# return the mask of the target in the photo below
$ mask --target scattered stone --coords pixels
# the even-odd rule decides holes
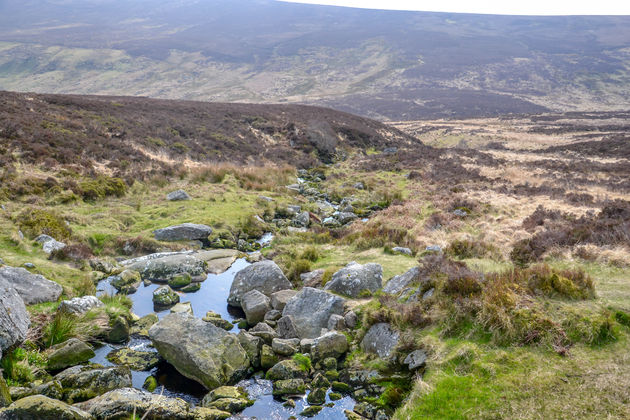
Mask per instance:
[[[290,289],[286,289],[275,292],[270,295],[271,299],[271,304],[272,308],[279,311],[283,311],[284,308],[289,299],[290,299],[297,294],[297,291]]]
[[[324,388],[314,388],[307,396],[307,400],[309,404],[320,405],[325,403],[326,397],[326,389]]]
[[[69,314],[73,314],[78,315],[83,314],[94,308],[102,307],[105,305],[95,296],[85,296],[73,298],[69,300],[65,300],[60,303],[58,310]]]
[[[135,293],[140,286],[142,281],[140,273],[134,270],[126,269],[119,274],[115,275],[109,277],[109,282],[119,293],[130,294]]]
[[[190,200],[191,198],[186,191],[182,190],[183,189],[179,189],[169,193],[166,197],[168,201],[183,201]]]
[[[33,263],[27,262],[23,264],[24,267],[30,269],[34,269],[35,267],[35,265]]]
[[[311,405],[303,410],[300,414],[301,416],[306,417],[313,417],[317,415],[324,408],[321,406],[315,405]]]
[[[145,371],[150,370],[157,366],[162,360],[158,353],[154,352],[133,350],[134,349],[126,348],[115,349],[106,356],[107,360],[115,364],[127,366],[136,371]]]
[[[107,337],[107,341],[111,343],[123,343],[127,341],[129,337],[130,333],[130,328],[129,323],[124,316],[118,316],[110,321],[110,326]]]
[[[304,287],[311,287],[316,288],[321,287],[322,283],[323,277],[325,270],[320,269],[309,272],[300,274],[300,278]]]
[[[263,344],[263,339],[252,335],[241,329],[237,335],[239,342],[246,353],[250,361],[251,365],[255,368],[261,367],[261,351]]]
[[[49,370],[58,370],[89,361],[89,360],[96,355],[90,346],[78,339],[74,338],[70,338],[69,340],[51,347],[51,352],[48,357],[48,362],[47,366]]]
[[[272,394],[277,397],[281,396],[290,395],[303,395],[306,390],[304,380],[300,379],[287,379],[273,382],[273,389]]]
[[[347,212],[337,212],[339,213],[335,213],[334,217],[338,220],[341,225],[344,225],[353,221],[357,219],[358,217],[355,213]]]
[[[93,418],[89,413],[58,400],[47,397],[43,395],[33,395],[21,399],[15,402],[8,407],[0,411],[0,418],[10,420],[31,420],[92,420]]]
[[[350,410],[344,410],[344,413],[347,419],[348,420],[365,420],[365,417],[362,416]]]
[[[230,291],[228,299],[228,304],[239,307],[241,306],[241,299],[244,294],[252,290],[257,290],[266,296],[270,296],[273,293],[282,290],[291,289],[292,285],[285,276],[280,268],[273,261],[265,260],[251,265],[241,270],[235,276]]]
[[[186,302],[182,303],[178,303],[172,307],[170,309],[170,313],[186,313],[192,315],[194,315],[192,306],[191,302]]]
[[[390,357],[399,340],[399,332],[391,328],[390,324],[386,323],[377,323],[370,328],[362,340],[361,345],[362,350],[368,353],[375,354],[384,359]]]
[[[266,322],[267,320],[274,321],[278,321],[282,316],[282,312],[278,310],[272,309],[265,314],[264,319]]]
[[[429,246],[428,246],[424,249],[428,252],[435,252],[439,253],[442,252],[442,248],[438,245],[431,245]]]
[[[361,190],[365,189],[365,186],[363,182],[359,181],[353,185],[353,188]]]
[[[307,379],[309,373],[305,371],[293,360],[288,358],[288,360],[284,360],[277,363],[267,371],[266,379],[274,381],[288,379],[299,378],[303,379]]]
[[[232,413],[240,412],[245,408],[253,404],[254,401],[249,399],[247,392],[243,388],[232,386],[222,386],[211,391],[203,398],[202,403],[203,407],[215,408]]]
[[[90,267],[94,270],[107,274],[112,274],[115,270],[115,265],[105,260],[98,259],[94,258],[93,258],[89,260]]]
[[[299,205],[288,205],[287,208],[287,212],[293,215],[296,215],[301,212],[301,206]]]
[[[336,228],[341,226],[341,224],[336,218],[332,217],[327,217],[322,220],[322,225],[329,228]]]
[[[161,286],[154,291],[152,300],[155,306],[161,308],[172,306],[179,302],[180,299],[178,294],[173,291],[169,286]]]
[[[453,211],[453,214],[459,217],[464,217],[468,216],[468,212],[464,210],[460,209],[457,209]]]
[[[66,246],[66,244],[58,241],[48,235],[43,234],[34,239],[35,241],[42,244],[42,248],[44,252],[48,255],[56,251],[63,250]]]
[[[356,327],[358,320],[356,313],[354,311],[350,310],[344,316],[344,320],[345,324],[348,328],[353,329]]]
[[[382,268],[380,264],[370,263],[362,265],[355,262],[351,262],[335,273],[334,273],[331,280],[325,285],[324,290],[330,290],[348,296],[356,298],[364,291],[372,293],[378,290],[382,287]]]
[[[233,329],[234,325],[230,322],[222,318],[221,319],[221,315],[213,311],[208,311],[202,320],[210,323],[214,325],[219,328],[221,328],[227,331]]]
[[[2,356],[3,352],[23,342],[30,326],[30,317],[23,300],[9,282],[0,278],[0,359]]]
[[[311,357],[313,361],[318,361],[330,357],[338,358],[348,351],[348,344],[347,337],[343,334],[335,331],[331,331],[315,339],[311,347]]]
[[[253,326],[264,320],[265,315],[271,308],[270,303],[270,299],[262,293],[257,290],[251,290],[241,296],[240,303],[242,308],[245,313],[248,324]]]
[[[288,339],[274,338],[272,341],[272,348],[275,353],[284,356],[290,356],[294,354],[298,351],[300,344],[300,340],[296,338]]]
[[[219,410],[215,408],[201,407],[196,407],[191,414],[195,420],[225,420],[233,416],[231,413]]]
[[[201,287],[201,284],[199,283],[192,283],[180,289],[181,292],[188,293],[193,293],[199,291]]]
[[[277,355],[273,351],[272,347],[266,344],[263,344],[261,350],[261,360],[260,364],[262,369],[271,369],[274,365],[278,363],[279,359]]]
[[[312,346],[314,339],[301,339],[300,342],[300,347],[301,353],[305,353],[304,354],[308,353],[310,354]]]
[[[20,296],[26,305],[30,305],[47,302],[54,302],[58,300],[63,291],[62,286],[54,282],[47,279],[43,276],[38,274],[33,274],[23,268],[15,267],[5,266],[0,268],[0,279],[6,281]]]
[[[259,195],[261,196],[258,196],[259,199],[263,201],[269,202],[273,202],[274,201],[273,198],[265,196]]]
[[[391,294],[398,294],[406,287],[410,284],[418,279],[420,271],[418,267],[413,267],[404,273],[396,276],[392,277],[383,288],[383,292]]]
[[[85,401],[115,389],[129,387],[132,383],[131,372],[128,366],[104,367],[80,366],[75,366],[62,371],[53,378],[60,383],[63,388],[63,399],[71,403]]]
[[[266,323],[259,323],[252,328],[248,332],[253,335],[262,338],[267,344],[271,345],[273,339],[278,337],[278,333],[270,326]]]
[[[340,315],[336,314],[332,314],[328,322],[327,328],[329,331],[336,330],[340,331],[345,330],[346,327],[344,317]]]
[[[413,253],[411,249],[406,247],[395,247],[391,250],[395,253],[403,254],[406,255],[411,256]]]
[[[407,366],[410,371],[416,370],[425,366],[427,358],[426,353],[422,350],[415,350],[407,355],[403,362],[403,364]]]
[[[158,318],[156,314],[152,313],[142,317],[137,321],[133,325],[130,330],[130,335],[137,335],[148,338],[148,329],[153,325],[158,322]]]
[[[309,212],[305,211],[303,211],[296,215],[293,219],[293,225],[296,227],[308,227],[310,223],[310,216]]]
[[[200,240],[205,241],[213,231],[211,227],[206,225],[189,223],[185,223],[179,225],[171,226],[153,231],[155,239],[159,241],[181,241]]]
[[[319,336],[322,328],[326,328],[331,315],[334,314],[343,314],[344,299],[332,294],[319,289],[305,287],[292,298],[287,303],[283,311],[283,317],[278,321],[280,329],[280,324],[285,317],[290,316],[297,333],[298,338],[315,338]]]

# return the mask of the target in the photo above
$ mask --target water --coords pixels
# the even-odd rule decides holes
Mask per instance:
[[[263,248],[268,247],[271,243],[274,237],[273,233],[269,232],[262,234],[261,238],[257,239],[256,242],[260,244],[262,249]]]

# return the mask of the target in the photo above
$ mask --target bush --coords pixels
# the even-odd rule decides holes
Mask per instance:
[[[498,253],[497,249],[493,245],[480,241],[464,239],[465,240],[456,240],[450,243],[448,247],[445,250],[445,254],[462,259],[492,257]]]
[[[119,178],[103,176],[100,176],[92,180],[89,180],[79,183],[77,193],[83,197],[83,199],[92,201],[104,198],[110,196],[122,197],[126,194],[128,189],[127,185],[123,179]]]
[[[17,216],[17,222],[21,230],[29,237],[34,238],[41,234],[45,234],[61,241],[69,239],[71,235],[71,230],[60,216],[50,211],[40,208],[31,207],[24,210]]]
[[[46,348],[63,342],[77,335],[77,327],[78,321],[76,316],[60,312],[56,312],[51,321],[48,325],[46,325],[43,331],[42,343]]]
[[[299,258],[302,259],[308,260],[312,262],[316,262],[319,258],[320,256],[319,252],[316,247],[310,246],[306,248],[300,253]]]

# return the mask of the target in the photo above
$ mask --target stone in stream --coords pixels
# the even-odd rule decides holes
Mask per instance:
[[[145,371],[150,370],[159,365],[162,360],[163,360],[158,353],[154,352],[133,350],[134,349],[126,348],[115,349],[106,356],[107,360],[117,365],[124,365],[136,371]]]
[[[237,336],[217,327],[212,324],[193,317],[187,314],[169,314],[149,329],[149,336],[160,355],[183,375],[200,383],[208,389],[213,389],[222,385],[234,383],[245,377],[250,365],[246,352],[240,344]]]
[[[413,267],[404,273],[393,277],[389,280],[383,288],[383,292],[390,294],[398,294],[405,288],[410,284],[418,279],[420,271],[419,267]]]
[[[156,314],[152,313],[144,316],[134,323],[130,330],[130,335],[137,335],[148,338],[148,329],[153,325],[158,322],[158,318]]]
[[[128,320],[123,316],[117,316],[109,322],[109,330],[107,334],[107,341],[111,343],[122,343],[127,341],[129,337],[130,333],[130,328]]]
[[[268,297],[273,293],[282,290],[291,289],[292,285],[285,276],[282,271],[273,261],[265,260],[251,265],[237,272],[231,286],[228,299],[228,304],[241,308],[241,299],[243,295],[252,290],[257,290]]]
[[[261,368],[266,370],[269,369],[278,363],[279,359],[270,346],[266,344],[263,344],[261,350]]]
[[[367,353],[375,354],[381,358],[385,359],[391,356],[393,351],[398,344],[399,338],[399,332],[394,329],[387,323],[378,323],[371,326],[361,342],[361,349]]]
[[[63,292],[62,286],[54,282],[47,279],[43,276],[38,274],[33,274],[21,267],[15,267],[5,266],[0,268],[0,280],[6,281],[9,285],[15,289],[26,305],[31,305],[41,303],[57,301]]]
[[[313,361],[323,360],[329,357],[338,358],[348,351],[348,344],[347,337],[342,333],[335,331],[331,331],[315,339],[311,346],[311,357]]]
[[[306,392],[306,387],[303,379],[287,379],[273,382],[273,389],[272,394],[277,397],[291,395],[302,395]]]
[[[84,296],[82,297],[76,297],[69,300],[65,300],[60,303],[58,310],[69,314],[80,315],[85,313],[94,308],[104,307],[104,304],[95,296]]]
[[[0,419],[5,420],[25,420],[29,419],[38,420],[93,420],[92,415],[82,410],[61,401],[47,397],[43,395],[33,395],[20,399],[12,404],[8,407],[0,410]]]
[[[327,328],[328,322],[332,314],[336,314],[343,315],[344,299],[340,297],[319,289],[305,287],[292,298],[287,303],[283,311],[283,318],[279,319],[279,324],[285,316],[290,316],[297,332],[298,338],[316,338],[320,336],[322,328]]]
[[[271,308],[270,303],[270,299],[262,293],[257,290],[250,290],[250,291],[241,296],[241,306],[246,316],[248,324],[252,326],[264,320],[265,315]]]
[[[166,282],[175,275],[182,273],[188,273],[195,280],[201,280],[205,279],[206,262],[199,259],[190,253],[158,253],[123,261],[120,263],[128,269],[138,271],[143,279],[159,282]]]
[[[360,296],[362,292],[374,293],[382,287],[382,268],[380,264],[372,263],[368,263],[364,265],[359,264],[353,261],[347,264],[345,267],[334,273],[330,281],[325,285],[324,289],[333,291],[337,293],[355,298]]]
[[[219,274],[228,270],[240,255],[239,251],[232,249],[215,249],[211,250],[205,250],[199,251],[193,254],[194,257],[202,261],[206,262],[206,272],[213,274]]]
[[[173,277],[168,280],[168,284],[171,288],[176,289],[180,289],[187,286],[191,284],[192,280],[190,274],[186,273],[180,273],[173,276]]]
[[[89,361],[95,354],[91,347],[77,338],[71,338],[64,342],[51,347],[48,357],[47,368],[52,371],[62,369]]]
[[[53,378],[60,383],[63,388],[63,399],[71,403],[85,401],[115,389],[129,387],[132,383],[131,372],[128,366],[103,367],[83,366],[75,366],[62,371]]]
[[[221,328],[228,331],[234,328],[233,324],[227,320],[221,318],[221,315],[213,311],[208,311],[202,319],[203,321],[211,323],[217,327]]]
[[[23,300],[11,284],[0,278],[0,359],[5,351],[23,342],[30,326],[30,317]]]
[[[307,399],[308,403],[314,405],[320,405],[325,403],[326,397],[326,389],[322,388],[315,388],[308,394]]]
[[[110,285],[116,289],[120,293],[127,294],[131,294],[136,292],[140,285],[142,281],[140,273],[134,270],[126,269],[119,274],[108,277]]]
[[[152,300],[155,306],[159,308],[163,308],[175,305],[180,300],[179,295],[172,290],[169,286],[161,286],[154,291]]]
[[[166,197],[168,201],[186,201],[191,199],[187,192],[181,189],[179,189],[168,193]]]
[[[183,303],[178,303],[172,307],[170,308],[170,312],[173,313],[187,313],[191,315],[194,315],[192,306],[191,302],[185,302]]]
[[[304,380],[308,378],[308,372],[304,371],[293,359],[287,359],[289,360],[284,360],[277,363],[267,371],[266,375],[266,379],[274,381],[287,379],[300,378]]]
[[[211,391],[202,399],[202,407],[214,408],[234,414],[243,410],[247,407],[253,405],[254,401],[249,399],[248,394],[242,388],[231,386],[222,386]]]
[[[211,227],[206,225],[189,223],[183,223],[183,224],[171,226],[153,231],[155,239],[159,241],[170,241],[199,240],[206,241],[208,237],[213,231]]]

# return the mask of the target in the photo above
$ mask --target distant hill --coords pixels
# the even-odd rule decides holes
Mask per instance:
[[[407,120],[449,117],[468,117],[552,111],[620,110],[630,103],[630,17],[522,17],[366,10],[284,3],[268,0],[57,0],[5,0],[0,2],[0,89],[60,93],[133,95],[228,102],[285,102],[323,105],[382,120]]]

